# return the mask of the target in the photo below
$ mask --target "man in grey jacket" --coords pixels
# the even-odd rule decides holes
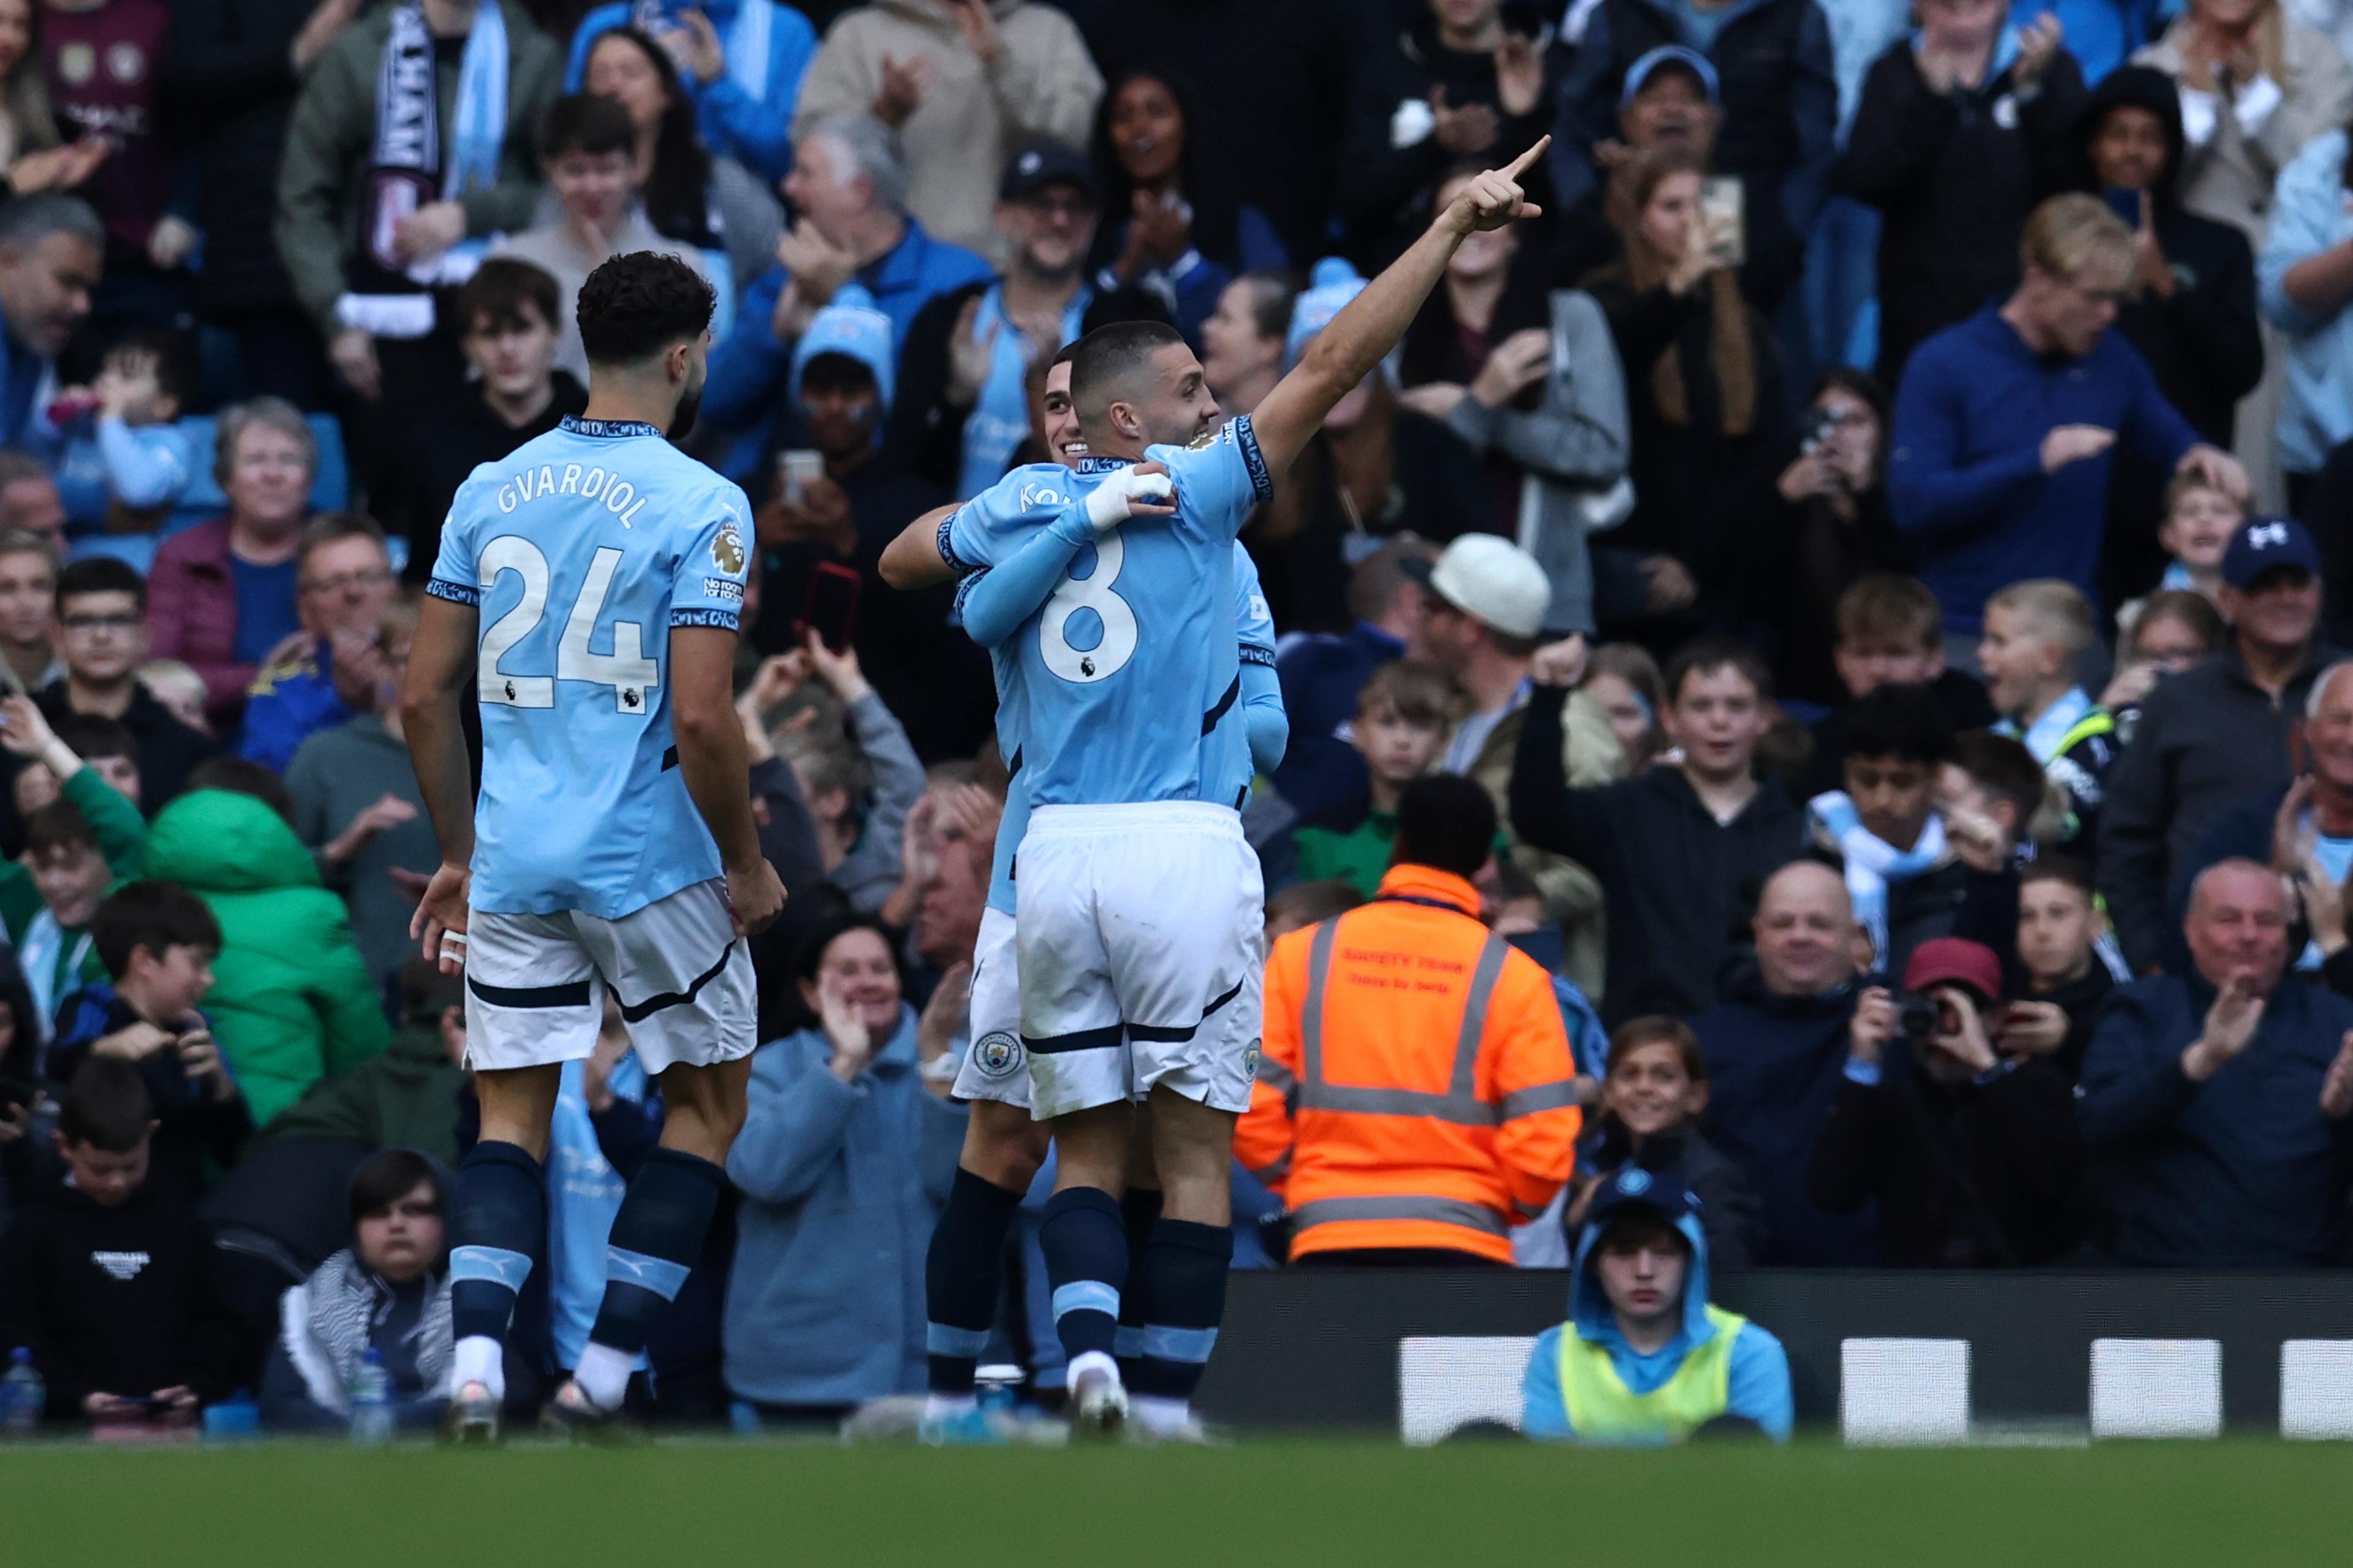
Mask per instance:
[[[2147,702],[2133,738],[2110,773],[2100,826],[2099,859],[2102,889],[2126,956],[2135,970],[2145,973],[2163,962],[2170,943],[2168,891],[2174,875],[2218,811],[2243,797],[2281,786],[2301,768],[2292,754],[2301,747],[2300,722],[2316,675],[2343,654],[2321,642],[2316,633],[2323,595],[2318,549],[2302,524],[2292,520],[2257,517],[2242,525],[2228,547],[2222,563],[2222,610],[2234,630],[2220,655],[2158,687]]]

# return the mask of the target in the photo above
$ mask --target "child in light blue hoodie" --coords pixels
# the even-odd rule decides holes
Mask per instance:
[[[1573,1266],[1569,1320],[1538,1336],[1524,1379],[1522,1430],[1529,1438],[1594,1446],[1653,1447],[1677,1442],[1720,1421],[1742,1422],[1781,1444],[1789,1441],[1794,1403],[1786,1352],[1776,1337],[1757,1325],[1708,1302],[1708,1254],[1695,1197],[1685,1190],[1680,1174],[1630,1165],[1606,1180],[1593,1200]]]
[[[90,390],[98,405],[93,414],[72,429],[60,460],[58,480],[71,534],[99,534],[106,541],[77,540],[74,557],[100,553],[121,556],[143,573],[153,564],[155,529],[191,483],[196,458],[194,440],[181,424],[182,414],[195,389],[197,372],[193,353],[183,335],[165,330],[128,335],[109,351]]]

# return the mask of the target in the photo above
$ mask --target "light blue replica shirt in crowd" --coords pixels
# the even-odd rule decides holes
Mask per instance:
[[[1031,433],[1028,374],[1035,351],[1021,330],[1004,311],[1002,281],[992,284],[980,295],[972,331],[973,341],[989,345],[989,364],[965,421],[961,446],[962,459],[956,494],[977,495],[1003,476],[1014,453]],[[1084,313],[1093,299],[1092,289],[1082,285],[1063,309],[1059,329],[1062,342],[1074,343],[1083,333]]]
[[[627,1183],[604,1156],[586,1096],[585,1062],[565,1063],[551,1121],[547,1159],[549,1326],[553,1352],[559,1367],[575,1368],[589,1338],[605,1293],[608,1234],[627,1191]],[[631,1050],[616,1060],[607,1081],[614,1095],[642,1103],[650,1085],[638,1059]]]
[[[1033,805],[1208,800],[1232,805],[1250,775],[1234,626],[1234,540],[1250,509],[1271,494],[1271,483],[1246,415],[1186,447],[1155,446],[1145,456],[1168,467],[1177,491],[1175,516],[1126,525],[1081,548],[1062,580],[1008,642],[1020,668],[1022,752]],[[1022,467],[962,506],[940,526],[939,552],[949,566],[967,572],[1008,562],[1037,529],[1066,505],[1081,504],[1104,476],[1129,466],[1128,459],[1088,458],[1075,470],[1043,464]]]
[[[471,898],[477,910],[548,913],[570,909],[614,920],[722,871],[718,849],[678,769],[669,689],[668,642],[672,626],[737,627],[748,569],[751,509],[741,489],[674,448],[650,424],[565,418],[558,428],[475,470],[456,495],[427,593],[480,609],[479,671],[484,751]]]

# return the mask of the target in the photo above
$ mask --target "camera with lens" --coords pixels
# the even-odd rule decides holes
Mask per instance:
[[[1936,1035],[1940,1016],[1940,1005],[1934,997],[1908,992],[1895,992],[1892,997],[1896,1009],[1896,1037],[1915,1046],[1925,1045]]]

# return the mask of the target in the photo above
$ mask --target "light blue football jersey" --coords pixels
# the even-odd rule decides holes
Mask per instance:
[[[680,626],[738,627],[748,567],[751,508],[739,488],[673,447],[651,424],[565,418],[559,427],[472,473],[456,495],[427,592],[480,609],[479,670],[484,753],[470,899],[478,910],[549,913],[570,909],[613,920],[722,872],[718,849],[678,769],[668,677],[670,628]]]
[[[1171,518],[1124,527],[1081,550],[1059,587],[1008,642],[1020,668],[1022,750],[1032,804],[1061,805],[1209,800],[1232,806],[1249,776],[1247,741],[1240,717],[1233,541],[1252,508],[1271,494],[1271,483],[1245,415],[1188,447],[1152,447],[1145,456],[1168,467],[1177,489],[1177,512]],[[939,530],[940,554],[951,566],[969,572],[1009,559],[1046,509],[1081,503],[1103,476],[1130,460],[1091,457],[1073,470],[1048,464],[1021,467],[951,514]]]
[[[987,906],[1008,915],[1018,912],[1014,871],[1017,850],[1025,833],[1030,806],[1019,728],[1020,668],[1008,644],[988,649],[997,679],[998,700],[997,731],[1000,752],[1012,771],[994,850]],[[1238,542],[1232,546],[1238,659],[1273,666],[1276,635],[1254,561]],[[1248,789],[1252,773],[1247,766],[1241,777],[1230,781],[1237,795]],[[981,573],[965,578],[959,598],[980,580]],[[1222,798],[1220,780],[1207,798]]]

